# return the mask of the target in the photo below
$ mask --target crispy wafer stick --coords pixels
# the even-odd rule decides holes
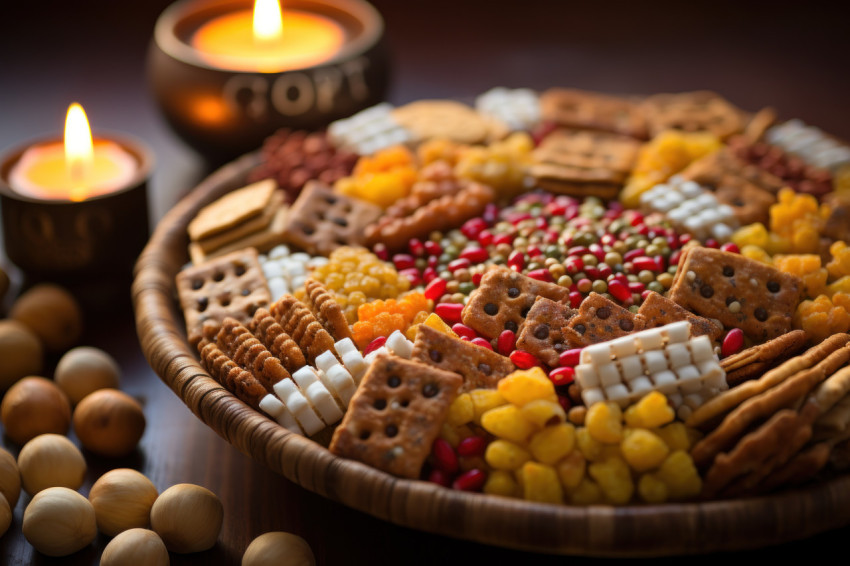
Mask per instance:
[[[850,346],[845,345],[833,352],[814,367],[791,375],[778,385],[747,400],[726,416],[720,426],[693,447],[691,454],[697,467],[705,469],[719,453],[730,448],[752,425],[784,408],[792,406],[811,391],[811,389],[850,360]]]
[[[267,309],[262,308],[257,310],[249,328],[265,345],[274,356],[278,358],[291,374],[307,364],[303,353],[297,343],[285,332],[283,328],[271,315]]]
[[[266,389],[270,393],[272,393],[274,384],[291,376],[283,366],[249,330],[237,320],[226,317],[222,324],[217,337],[217,344],[236,364],[252,373]]]
[[[820,362],[850,340],[850,335],[844,334],[835,334],[820,344],[811,348],[802,354],[787,361],[767,373],[759,379],[746,382],[715,397],[697,409],[686,421],[686,425],[695,428],[702,428],[740,405],[745,401],[772,388],[794,374],[811,367]]]

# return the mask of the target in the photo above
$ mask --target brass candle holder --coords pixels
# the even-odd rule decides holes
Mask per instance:
[[[192,45],[191,38],[204,24],[219,16],[251,8],[253,0],[183,0],[168,7],[157,21],[148,60],[149,79],[156,99],[166,119],[177,134],[200,153],[212,159],[226,159],[258,148],[267,136],[282,127],[313,130],[375,104],[383,99],[388,83],[388,56],[384,41],[384,25],[380,14],[369,4],[360,0],[290,0],[286,8],[317,15],[340,26],[344,34],[343,45],[319,64],[276,72],[248,71],[212,64]]]

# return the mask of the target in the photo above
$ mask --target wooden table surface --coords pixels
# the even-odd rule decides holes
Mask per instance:
[[[850,114],[845,107],[850,85],[847,58],[850,41],[843,21],[826,8],[810,2],[794,9],[779,8],[778,3],[682,2],[592,4],[538,0],[520,2],[437,0],[426,2],[375,1],[385,18],[395,70],[389,99],[396,103],[431,97],[472,97],[493,86],[528,87],[568,86],[620,93],[645,93],[712,88],[749,111],[771,104],[783,118],[797,117],[850,140]],[[474,559],[503,563],[512,560],[546,564],[565,563],[567,558],[530,554],[481,545],[400,528],[321,498],[266,470],[237,451],[199,421],[149,368],[137,344],[127,288],[116,302],[88,313],[83,344],[101,347],[117,358],[123,371],[122,389],[143,402],[148,425],[136,455],[116,462],[87,455],[89,470],[83,494],[100,474],[114,467],[135,467],[148,476],[161,491],[176,483],[198,483],[217,493],[225,506],[225,520],[217,545],[206,553],[172,556],[173,564],[238,564],[250,540],[266,531],[283,530],[301,534],[311,545],[320,564],[412,564],[458,563]],[[48,0],[4,6],[0,44],[0,151],[40,134],[60,132],[68,103],[77,100],[84,104],[94,128],[131,132],[151,145],[158,159],[150,193],[150,214],[154,222],[211,169],[168,130],[150,97],[145,78],[145,53],[156,16],[168,3],[162,0],[139,2],[90,1],[83,3]],[[61,561],[36,554],[20,533],[22,514],[29,497],[22,494],[11,528],[0,540],[0,564],[96,564],[107,539],[100,536],[92,546]],[[804,557],[836,547],[850,532],[847,528],[797,542],[777,541],[776,547],[738,554],[745,558]],[[2,437],[1,445],[17,454],[18,447]]]

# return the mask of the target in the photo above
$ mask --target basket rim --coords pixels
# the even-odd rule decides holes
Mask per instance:
[[[398,525],[475,542],[537,552],[611,557],[680,555],[759,548],[806,537],[850,524],[850,474],[768,496],[729,500],[620,507],[597,505],[586,507],[527,502],[519,499],[450,490],[425,481],[401,479],[360,463],[335,456],[320,444],[291,432],[244,404],[215,381],[200,365],[182,330],[182,317],[175,300],[174,276],[187,261],[187,226],[198,210],[223,194],[244,184],[248,172],[259,162],[259,151],[242,156],[209,175],[163,217],[136,263],[132,292],[137,332],[146,359],[155,372],[200,420],[240,451],[302,487],[337,502]]]

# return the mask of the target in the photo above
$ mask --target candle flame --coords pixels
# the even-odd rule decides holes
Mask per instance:
[[[70,194],[71,200],[78,201],[84,200],[86,193],[86,179],[89,175],[92,167],[94,156],[92,135],[89,123],[84,110],[80,104],[72,103],[69,108],[66,117],[64,137],[65,161],[69,176],[73,183]]]
[[[281,6],[279,0],[255,0],[253,16],[253,30],[255,41],[266,44],[279,42],[282,38],[283,34]]]

